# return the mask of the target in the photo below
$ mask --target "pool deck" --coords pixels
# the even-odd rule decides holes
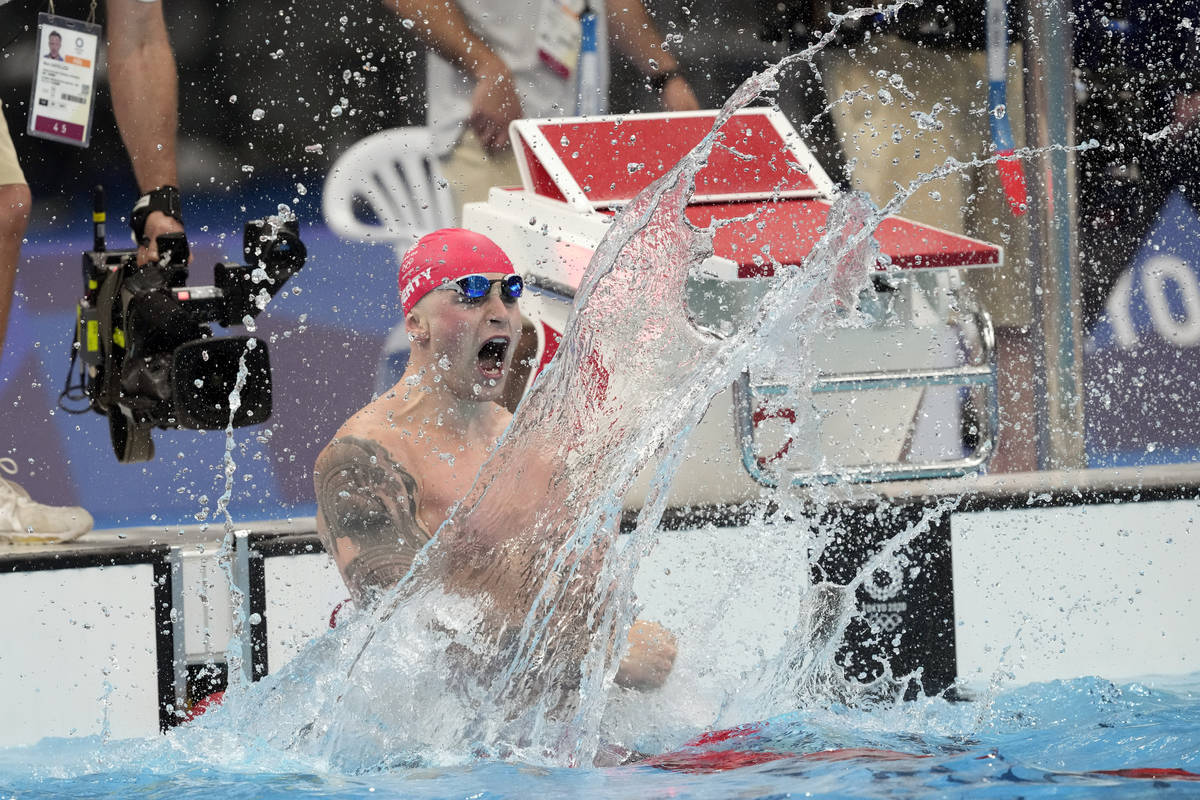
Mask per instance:
[[[1193,621],[1200,594],[1191,567],[1200,556],[1200,464],[1163,467],[992,475],[946,480],[833,487],[814,497],[813,519],[836,534],[813,550],[812,519],[769,514],[778,532],[754,524],[762,505],[670,509],[634,580],[646,617],[673,621],[708,644],[687,644],[699,670],[714,650],[752,670],[756,653],[775,653],[787,644],[791,619],[816,581],[847,587],[854,579],[862,624],[844,642],[856,665],[889,662],[898,675],[921,669],[921,690],[980,692],[1001,672],[1018,684],[1091,675],[1115,678],[1144,674],[1149,662],[1163,675],[1185,675],[1200,670],[1200,638]],[[319,543],[313,516],[223,524],[99,529],[66,544],[0,545],[0,599],[13,609],[38,608],[39,614],[14,614],[4,621],[6,640],[23,643],[0,663],[0,679],[29,689],[19,709],[29,722],[0,743],[21,744],[46,736],[98,730],[94,700],[114,685],[127,718],[112,726],[121,736],[144,736],[177,723],[189,699],[216,689],[222,670],[237,663],[252,680],[280,670],[309,640],[329,630],[331,615],[347,598],[344,582]],[[713,598],[748,598],[754,603],[726,602],[714,623]],[[48,695],[61,698],[52,715],[33,702]],[[119,681],[111,680],[109,661],[120,665]]]
[[[1200,497],[1200,463],[1129,468],[1094,469],[1074,471],[1009,473],[934,480],[900,481],[848,486],[839,495],[841,502],[859,505],[883,498],[894,503],[920,502],[961,496],[960,508],[1043,505],[1055,498],[1073,497],[1077,503],[1112,502],[1114,496],[1127,502]],[[96,529],[72,542],[57,544],[22,544],[0,543],[0,563],[32,556],[60,556],[70,553],[90,554],[161,547],[182,547],[214,554],[221,548],[227,527],[216,524],[186,525]],[[315,517],[298,518],[236,522],[230,530],[265,536],[316,536]],[[737,526],[746,517],[744,507],[708,508],[669,512],[667,521],[674,521],[673,527],[688,527],[687,519],[695,519],[698,527],[706,522]]]

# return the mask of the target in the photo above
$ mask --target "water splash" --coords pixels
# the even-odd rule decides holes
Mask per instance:
[[[805,269],[782,269],[723,337],[699,328],[690,318],[684,298],[688,274],[712,254],[713,229],[695,229],[683,217],[697,174],[733,113],[773,86],[784,63],[746,81],[721,111],[713,130],[689,156],[627,206],[600,243],[581,287],[557,357],[526,395],[512,424],[466,496],[392,596],[342,634],[335,664],[301,713],[288,712],[291,734],[276,736],[282,747],[303,749],[357,769],[461,750],[564,764],[589,764],[599,748],[599,729],[621,645],[634,615],[631,577],[653,540],[689,430],[701,420],[711,400],[748,367],[792,372],[788,379],[811,380],[806,350],[817,331],[851,317],[877,255],[870,233],[879,216],[863,197],[849,194],[834,205],[824,234]],[[660,464],[628,547],[613,548],[624,495],[652,458]],[[423,710],[402,720],[379,707],[382,697],[399,706]]]
[[[393,593],[337,634],[337,645],[324,645],[321,676],[309,671],[305,658],[289,673],[306,681],[304,702],[287,710],[268,738],[283,749],[303,751],[359,771],[464,752],[567,765],[590,764],[600,747],[599,733],[621,647],[635,612],[631,578],[654,537],[687,436],[717,395],[747,368],[777,375],[801,392],[814,378],[810,347],[823,329],[857,322],[854,308],[880,255],[870,234],[884,215],[860,194],[847,194],[833,204],[823,236],[802,269],[778,267],[765,289],[721,335],[699,328],[687,313],[685,290],[689,274],[711,255],[715,228],[697,229],[683,218],[698,174],[734,112],[776,87],[779,71],[815,56],[836,33],[837,25],[817,43],[744,82],[721,110],[712,130],[690,155],[631,202],[614,221],[588,267],[557,356],[526,395],[512,424],[460,503]],[[872,569],[925,529],[920,525],[889,546],[849,586],[819,585],[801,606],[790,646],[775,665],[760,708],[794,708],[806,699],[850,696],[833,654],[854,611],[853,594]],[[614,548],[625,495],[642,470],[657,458],[658,468],[628,547]],[[249,706],[261,712],[289,677],[257,690]],[[836,23],[875,12],[862,8],[835,19]]]

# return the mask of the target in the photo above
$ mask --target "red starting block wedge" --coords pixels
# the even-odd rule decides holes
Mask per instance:
[[[961,268],[990,268],[1004,264],[1002,247],[900,217],[884,217],[874,232],[882,256],[875,265],[887,278],[878,282],[876,306],[887,309],[877,331],[833,332],[827,347],[814,355],[820,376],[813,387],[814,409],[780,406],[788,388],[775,376],[745,374],[731,392],[714,400],[708,416],[692,435],[692,452],[676,475],[671,503],[680,505],[731,503],[756,497],[762,486],[776,486],[783,475],[794,485],[958,476],[978,471],[990,454],[997,425],[992,334],[986,315],[973,313],[969,298],[959,296]],[[519,187],[493,188],[486,203],[466,204],[463,226],[491,236],[510,256],[534,289],[521,299],[529,323],[521,352],[532,352],[528,382],[551,360],[590,259],[620,209],[671,169],[712,131],[718,111],[515,121],[509,128],[523,183]],[[696,171],[694,195],[684,213],[696,227],[715,223],[714,252],[689,280],[689,291],[702,280],[708,282],[688,298],[698,324],[720,331],[727,319],[739,319],[731,303],[766,289],[762,281],[780,268],[801,268],[820,241],[836,198],[835,187],[788,121],[775,109],[751,108],[736,112],[717,134],[706,165]],[[976,394],[972,408],[981,410],[975,449],[914,461],[913,453],[925,458],[921,442],[944,443],[957,437],[960,419],[944,421],[945,431],[927,431],[933,417],[928,397],[960,388]],[[821,430],[793,447],[800,421],[820,419]],[[716,453],[737,453],[730,466],[717,463]],[[691,296],[717,298],[699,309]],[[640,490],[630,493],[627,508],[638,506]],[[942,364],[927,364],[929,353],[941,353]]]

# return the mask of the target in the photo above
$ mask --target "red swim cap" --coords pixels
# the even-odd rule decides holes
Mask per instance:
[[[482,234],[459,228],[445,228],[423,236],[405,253],[401,261],[398,279],[400,298],[406,317],[418,301],[429,292],[448,282],[468,275],[482,273],[496,273],[513,274],[515,270],[509,258],[492,240]]]

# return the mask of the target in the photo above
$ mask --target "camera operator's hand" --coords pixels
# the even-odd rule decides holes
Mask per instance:
[[[142,240],[138,242],[137,255],[137,262],[139,266],[159,261],[159,256],[157,246],[157,237],[164,234],[185,232],[184,227],[181,222],[159,211],[153,211],[146,217],[145,234]],[[189,254],[189,263],[191,258]]]
[[[135,203],[130,216],[130,226],[134,240],[138,248],[137,261],[139,266],[159,260],[157,238],[163,234],[184,233],[181,195],[177,186],[163,185],[145,193]]]

